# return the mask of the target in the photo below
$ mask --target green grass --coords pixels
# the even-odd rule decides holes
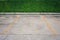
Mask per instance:
[[[0,1],[0,12],[9,12],[7,11],[11,12],[9,11],[13,12],[17,12],[15,11],[20,12],[60,12],[60,1],[58,0],[17,0],[19,1],[15,0],[16,1],[12,0],[8,1],[6,0],[2,0],[4,1]]]

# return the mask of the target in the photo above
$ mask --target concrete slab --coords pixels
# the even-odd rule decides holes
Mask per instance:
[[[59,16],[57,17],[52,15],[52,16],[49,16],[49,15],[20,15],[19,19],[17,20],[17,22],[14,23],[14,25],[12,27],[10,27],[10,29],[7,30],[7,32],[5,34],[0,34],[0,40],[60,40],[60,31],[59,30],[60,30],[60,27],[59,27],[60,26],[60,17]],[[2,32],[2,30],[5,30],[5,28],[7,28],[10,23],[13,22],[13,19],[16,18],[16,15],[14,16],[14,15],[6,15],[5,17],[4,15],[0,18],[0,20],[3,20],[3,21],[0,21],[0,33]],[[57,34],[56,35],[52,35],[51,31],[49,30],[49,28],[47,27],[46,23],[45,24],[43,20],[41,20],[41,16],[45,16],[47,18],[48,21],[51,25],[52,27],[56,31]],[[6,19],[6,21],[4,19]],[[7,18],[7,19],[6,18]],[[4,21],[4,22],[3,22]],[[6,24],[7,23],[7,24]]]
[[[51,34],[50,30],[49,30],[41,19],[40,16],[31,16],[33,15],[27,16],[24,15],[20,16],[20,17],[16,24],[14,25],[10,31],[8,31],[8,34]]]
[[[0,40],[5,40],[7,37],[7,35],[0,35]]]
[[[4,40],[60,40],[59,36],[60,37],[59,35],[55,37],[51,35],[46,35],[42,34],[44,35],[8,35],[8,37]]]
[[[3,30],[8,26],[6,25],[0,25],[0,34],[2,33],[2,29]]]
[[[57,34],[60,34],[60,16],[50,16],[46,15],[46,17],[49,22],[52,26],[54,30],[55,30]]]
[[[14,21],[12,20],[17,16],[13,15],[0,15],[0,25],[3,25],[1,24],[6,25],[4,24],[9,24]]]
[[[11,23],[14,21],[12,20],[16,17],[13,15],[0,15],[0,35],[4,29]]]

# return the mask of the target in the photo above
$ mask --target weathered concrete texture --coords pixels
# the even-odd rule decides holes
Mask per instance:
[[[58,36],[55,37],[51,35],[8,35],[7,39],[4,40],[60,40],[60,37],[59,39],[60,36]]]
[[[9,34],[51,34],[50,30],[49,30],[41,19],[40,16],[35,16],[31,15],[33,16],[20,16],[19,20],[18,20],[16,24],[15,22],[15,24],[12,28],[8,33]]]
[[[0,15],[0,34],[4,28],[5,29],[8,25],[14,21],[15,16],[13,15]]]
[[[14,21],[12,20],[17,16],[11,15],[0,15],[0,25],[8,24]]]
[[[37,34],[33,35],[26,35],[28,34],[24,35],[20,35],[16,34],[18,35],[0,35],[0,40],[60,40],[60,35],[52,36],[54,35],[49,35],[45,34],[44,36],[44,34],[38,35],[39,34],[35,35]]]
[[[0,33],[3,33],[3,34],[0,34],[0,40],[60,40],[60,31],[59,30],[60,30],[60,27],[59,26],[60,26],[60,17],[58,16],[58,17],[51,15],[49,16],[49,15],[20,15],[19,19],[15,22],[12,27],[8,26],[11,23],[14,21],[14,18],[16,18],[16,15],[14,16],[14,15],[3,15],[0,18],[1,21],[0,21]],[[49,28],[47,27],[46,23],[41,19],[41,16],[45,16],[48,21],[51,24],[51,26],[56,31],[57,34],[56,35],[54,35],[52,33],[51,30],[49,30]],[[8,29],[7,32],[4,34],[3,32],[4,32],[3,30],[5,30]],[[8,27],[10,28],[9,30]],[[5,28],[7,28],[5,29]]]
[[[52,16],[54,15],[50,16],[46,15],[46,17],[49,22],[52,26],[52,28],[57,32],[55,33],[60,34],[60,16],[56,15],[57,16]]]

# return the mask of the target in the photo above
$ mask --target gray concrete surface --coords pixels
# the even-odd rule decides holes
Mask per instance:
[[[47,18],[49,22],[55,30],[57,34],[60,34],[60,16],[48,16],[47,14],[46,18]]]
[[[60,16],[56,16],[50,15],[51,16],[47,15],[18,15],[20,16],[18,20],[14,23],[12,27],[11,26],[9,30],[8,27],[10,26],[7,26],[11,24],[9,23],[12,23],[14,21],[14,17],[15,19],[17,15],[13,16],[15,15],[2,15],[0,18],[0,40],[60,40]],[[46,24],[47,23],[43,23],[45,22],[41,19],[41,16],[45,16],[49,23],[50,23],[52,28],[56,31],[56,35],[53,35],[51,31],[50,29],[49,31],[49,29]],[[5,31],[5,35],[3,30],[6,30],[7,28],[8,29],[6,33]],[[2,33],[4,34],[1,34]],[[6,28],[6,29],[5,29],[5,28]]]

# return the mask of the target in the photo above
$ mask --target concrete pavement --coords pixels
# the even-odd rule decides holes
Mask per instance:
[[[60,16],[56,16],[50,15],[51,16],[47,15],[2,15],[2,17],[0,17],[0,21],[1,19],[0,24],[0,40],[60,40],[60,30],[59,32],[60,28],[59,25],[60,27]],[[5,20],[6,20],[6,21],[5,22]]]

